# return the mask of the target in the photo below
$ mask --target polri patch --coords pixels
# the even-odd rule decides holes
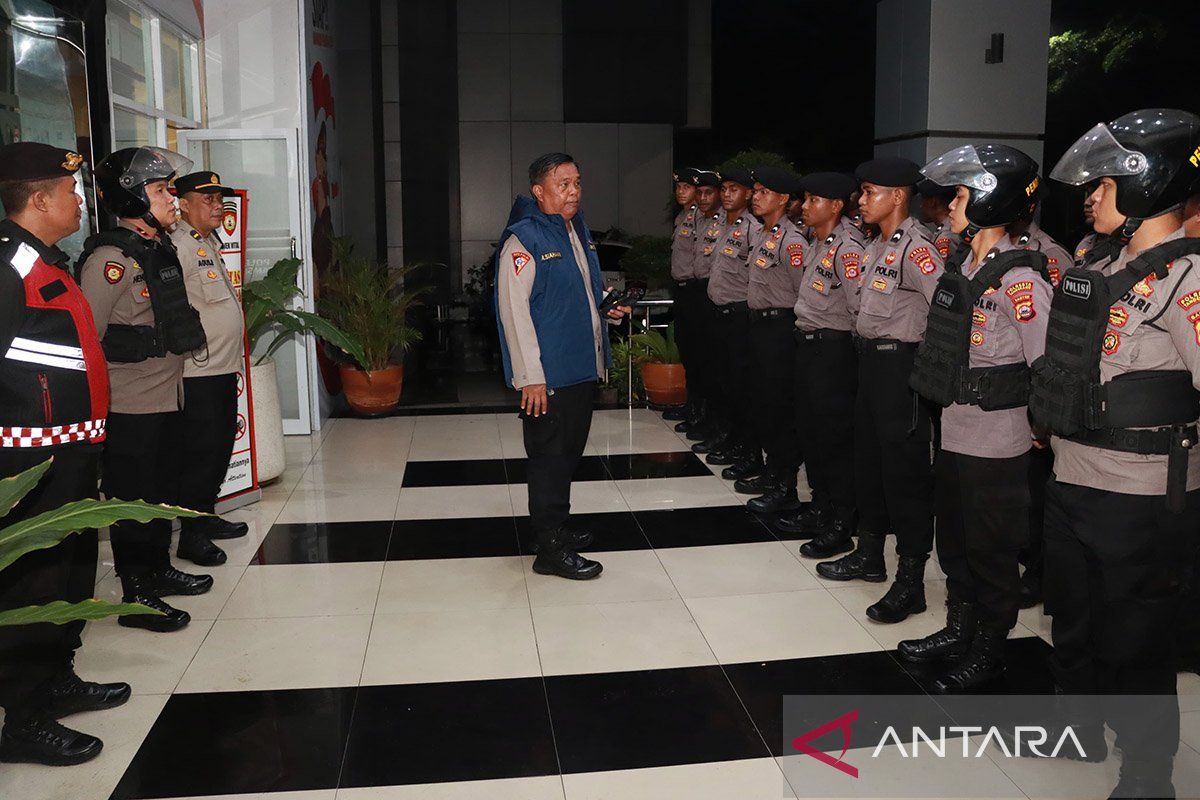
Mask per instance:
[[[1102,352],[1107,355],[1112,355],[1116,353],[1120,347],[1121,337],[1119,332],[1110,330],[1105,333],[1102,342]]]
[[[918,247],[910,251],[908,255],[909,260],[917,266],[923,275],[929,275],[935,272],[937,268],[928,247]]]
[[[513,266],[515,275],[519,275],[521,271],[531,260],[531,256],[524,252],[516,251],[512,253]]]
[[[117,262],[110,261],[105,264],[104,269],[104,277],[109,284],[114,285],[118,283],[122,278],[125,271],[125,266]]]

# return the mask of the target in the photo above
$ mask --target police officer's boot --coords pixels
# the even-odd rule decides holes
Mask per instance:
[[[177,557],[205,567],[219,566],[227,562],[227,554],[202,533],[192,528],[181,528],[177,553]]]
[[[718,447],[708,452],[705,459],[706,463],[711,466],[731,466],[744,458],[748,457],[748,450],[737,441],[735,435],[729,434]]]
[[[833,507],[827,502],[821,502],[815,499],[806,507],[793,513],[781,515],[776,524],[777,528],[782,532],[809,537],[817,536],[830,526],[833,520]]]
[[[662,413],[662,418],[667,421],[679,422],[687,419],[690,408],[689,404],[685,404],[666,408]]]
[[[733,465],[722,470],[721,477],[726,480],[736,481],[750,479],[762,474],[764,468],[761,451],[758,447],[747,446],[737,455],[737,459]]]
[[[921,639],[899,641],[897,649],[899,655],[906,660],[915,663],[923,663],[942,658],[956,658],[967,653],[976,634],[977,622],[975,607],[970,603],[952,600],[948,603],[946,627]]]
[[[1177,797],[1172,781],[1173,759],[1138,760],[1123,757],[1118,784],[1110,795],[1108,800],[1142,800]]]
[[[600,563],[586,558],[570,548],[567,543],[567,532],[560,530],[540,534],[538,552],[532,567],[534,572],[543,575],[552,575],[577,580],[586,580],[598,577],[604,569]]]
[[[902,621],[912,614],[926,611],[925,590],[923,580],[924,567],[928,556],[921,556],[901,556],[895,581],[881,600],[867,608],[866,614],[871,620],[885,624],[892,624]]]
[[[846,581],[858,579],[870,582],[882,582],[886,580],[887,574],[883,555],[884,535],[860,533],[858,539],[858,546],[853,552],[834,561],[817,563],[816,572],[823,578],[838,581]]]
[[[560,536],[565,546],[569,549],[578,551],[592,545],[594,541],[593,535],[588,531],[571,527],[565,525],[560,528]],[[536,538],[532,545],[532,552],[536,553],[540,552],[541,546],[541,542],[540,538]]]
[[[121,577],[124,590],[123,602],[144,605],[158,614],[121,615],[117,623],[125,627],[141,628],[154,632],[173,632],[186,627],[190,621],[190,615],[185,611],[175,608],[160,600],[146,576]]]
[[[1005,671],[1005,657],[1004,650],[1008,632],[1007,628],[980,624],[977,629],[975,636],[966,655],[944,674],[935,680],[932,687],[935,693],[946,694],[967,693],[981,689],[1000,677]]]
[[[66,667],[36,691],[36,704],[41,713],[51,719],[58,719],[78,713],[111,709],[125,704],[131,696],[131,686],[126,683],[109,683],[105,684],[83,681],[75,672],[73,667]]]
[[[691,448],[694,453],[701,454],[711,453],[719,450],[726,445],[729,440],[729,431],[720,425],[714,425],[710,436],[693,444]]]
[[[103,748],[101,740],[93,736],[65,727],[46,714],[20,715],[10,712],[6,718],[0,738],[0,762],[15,763],[32,763],[50,766],[65,766],[81,764],[95,758]]]
[[[680,422],[674,426],[674,431],[682,433],[686,433],[699,425],[702,419],[704,410],[704,406],[702,401],[697,400],[695,401],[690,401],[686,407],[686,417]]]
[[[774,474],[764,469],[761,473],[749,478],[742,479],[735,481],[734,488],[735,492],[742,494],[761,495],[765,494],[778,487],[778,479]]]
[[[812,540],[801,545],[799,551],[803,557],[818,559],[826,559],[853,549],[853,543],[851,537],[853,529],[854,511],[848,508],[834,509],[832,522]]]
[[[747,507],[750,511],[761,514],[772,514],[780,512],[791,511],[801,507],[796,486],[796,475],[794,471],[788,470],[777,479],[777,485],[760,496],[748,501]]]

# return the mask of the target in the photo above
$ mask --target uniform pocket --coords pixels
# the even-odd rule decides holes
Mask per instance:
[[[215,279],[204,279],[202,282],[202,293],[205,301],[209,303],[215,303],[233,299],[223,280],[218,274]]]

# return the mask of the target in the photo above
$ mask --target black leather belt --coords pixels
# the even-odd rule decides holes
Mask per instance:
[[[680,280],[676,279],[674,280],[676,287],[681,289],[690,288],[698,286],[707,286],[709,278],[705,277],[706,278],[696,278]]]
[[[716,305],[716,311],[723,316],[726,316],[736,312],[745,312],[748,308],[747,303],[744,301],[720,305]]]
[[[907,342],[891,339],[855,338],[856,348],[859,353],[895,353],[915,351],[918,347],[918,343]]]
[[[1115,451],[1151,455],[1168,455],[1179,437],[1182,448],[1189,449],[1197,442],[1197,429],[1195,424],[1175,427],[1151,429],[1104,428],[1096,430],[1085,430],[1066,438],[1070,441],[1086,445]]]
[[[809,342],[821,340],[848,340],[852,338],[851,331],[821,328],[821,329],[810,330],[796,329],[796,337],[798,341]]]
[[[752,319],[770,319],[786,317],[794,319],[794,311],[790,308],[768,308],[766,309],[750,309],[750,315]]]

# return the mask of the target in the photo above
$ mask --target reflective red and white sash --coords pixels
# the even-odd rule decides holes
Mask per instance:
[[[47,427],[0,427],[0,448],[20,448],[43,447],[85,441],[98,441],[104,439],[106,419],[99,419],[59,426]]]

